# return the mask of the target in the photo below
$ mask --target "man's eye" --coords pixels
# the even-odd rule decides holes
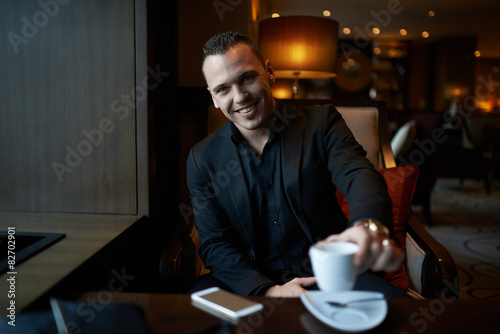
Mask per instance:
[[[255,76],[253,75],[248,75],[244,77],[243,77],[242,81],[245,82],[253,81],[255,78]]]
[[[226,91],[227,89],[227,87],[221,87],[217,89],[216,92],[216,93],[220,94],[218,93],[222,93]]]

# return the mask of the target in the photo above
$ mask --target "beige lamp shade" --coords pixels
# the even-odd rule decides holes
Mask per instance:
[[[269,59],[277,78],[320,78],[335,77],[337,68],[338,32],[338,22],[327,18],[302,16],[288,16],[261,20],[259,27],[259,47],[265,59]]]

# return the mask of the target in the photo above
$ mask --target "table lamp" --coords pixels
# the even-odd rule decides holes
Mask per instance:
[[[327,18],[307,16],[287,16],[262,20],[259,25],[259,47],[265,59],[269,59],[275,74],[276,78],[294,79],[292,98],[298,94],[298,79],[327,78],[336,77],[337,63],[338,37],[338,22]]]

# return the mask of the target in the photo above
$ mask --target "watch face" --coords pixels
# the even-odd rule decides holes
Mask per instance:
[[[387,227],[381,223],[370,219],[367,224],[367,227],[371,230],[379,233],[386,236],[389,236],[389,231]]]

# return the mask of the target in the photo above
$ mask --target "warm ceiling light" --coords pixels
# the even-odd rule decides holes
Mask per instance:
[[[344,70],[348,70],[352,67],[356,65],[356,61],[352,58],[350,58],[340,64]]]
[[[375,26],[372,30],[372,33],[376,35],[380,34],[380,29],[376,27]]]
[[[330,11],[326,10],[323,11],[323,16],[328,17],[331,15]]]
[[[481,55],[480,51],[476,50],[474,53],[475,57],[480,57]]]
[[[427,31],[423,31],[422,33],[422,37],[424,38],[428,38],[430,36],[428,32]]]
[[[400,29],[400,35],[402,36],[406,36],[407,34],[407,30],[405,29]]]
[[[349,35],[351,32],[350,28],[345,27],[344,29],[343,27],[343,32],[345,35]]]
[[[280,16],[278,13],[274,13],[270,16],[273,18],[276,18]]]
[[[428,13],[429,17],[434,17],[435,16],[435,12],[433,11],[429,11]]]
[[[305,16],[285,16],[277,18],[261,20],[259,27],[259,39],[260,49],[264,58],[270,60],[277,78],[320,78],[335,77],[337,68],[338,32],[338,22],[328,18]]]
[[[397,48],[392,48],[387,51],[387,52],[390,58],[400,58],[402,53],[401,49]]]
[[[379,47],[375,47],[374,49],[373,47],[373,53],[377,55],[381,54],[381,49]]]

